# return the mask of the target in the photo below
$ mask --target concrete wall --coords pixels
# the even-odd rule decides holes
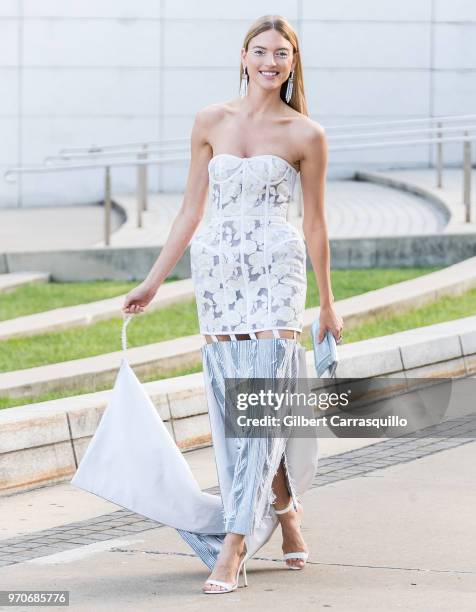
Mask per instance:
[[[476,256],[476,234],[470,233],[454,234],[417,235],[382,237],[330,239],[331,261],[331,269],[439,266],[447,266]],[[51,280],[61,282],[105,279],[124,280],[143,280],[160,253],[160,247],[110,247],[108,248],[29,252],[0,253],[0,273],[12,273],[33,270],[48,273]],[[190,278],[190,248],[188,247],[169,275],[184,279]],[[306,264],[307,270],[312,270],[311,260],[307,257]]]
[[[344,123],[472,112],[476,105],[476,4],[471,0],[297,0],[244,0],[234,3],[215,0],[4,0],[0,1],[0,173],[8,166],[42,163],[44,157],[66,146],[188,136],[195,112],[206,103],[233,98],[238,92],[239,52],[247,26],[258,16],[271,12],[285,15],[298,30],[302,45],[306,91],[312,117],[326,126]],[[102,172],[96,171],[27,177],[17,186],[0,181],[0,206],[88,202],[102,197]],[[432,156],[428,146],[331,155],[332,168],[344,168],[428,164]],[[152,186],[167,190],[183,188],[187,166],[173,166],[151,181]],[[117,170],[112,177],[115,192],[133,189],[136,174],[131,170]],[[460,146],[448,145],[445,158],[454,163],[461,161]]]

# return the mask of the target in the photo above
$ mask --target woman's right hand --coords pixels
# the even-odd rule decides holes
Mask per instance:
[[[141,313],[153,299],[158,289],[155,289],[145,282],[144,282],[133,289],[126,295],[122,310],[124,313],[131,314]]]

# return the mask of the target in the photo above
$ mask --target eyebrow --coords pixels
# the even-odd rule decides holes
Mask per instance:
[[[255,45],[251,48],[258,48],[266,50],[266,47],[258,45]],[[275,50],[277,51],[281,50],[290,51],[290,49],[285,47],[282,47],[277,49]]]

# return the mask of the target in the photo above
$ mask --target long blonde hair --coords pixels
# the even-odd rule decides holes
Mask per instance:
[[[297,35],[295,31],[288,21],[283,17],[279,15],[266,15],[259,18],[252,24],[245,37],[243,44],[244,49],[248,52],[248,46],[251,39],[263,32],[274,29],[290,42],[293,48],[293,52],[297,56],[294,71],[294,79],[292,95],[290,101],[286,103],[285,94],[289,78],[281,85],[280,96],[283,101],[297,111],[309,117],[307,104],[304,91],[303,72],[301,57]],[[240,84],[242,76],[242,65],[240,61]]]

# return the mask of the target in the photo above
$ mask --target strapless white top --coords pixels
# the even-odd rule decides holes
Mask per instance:
[[[302,331],[302,321],[307,288],[305,243],[297,229],[287,221],[287,210],[294,193],[297,171],[284,159],[275,155],[261,155],[245,158],[223,153],[214,156],[209,163],[209,198],[206,222],[192,240],[190,249],[191,271],[197,303],[200,330],[201,334],[246,333],[272,329],[288,329]]]

